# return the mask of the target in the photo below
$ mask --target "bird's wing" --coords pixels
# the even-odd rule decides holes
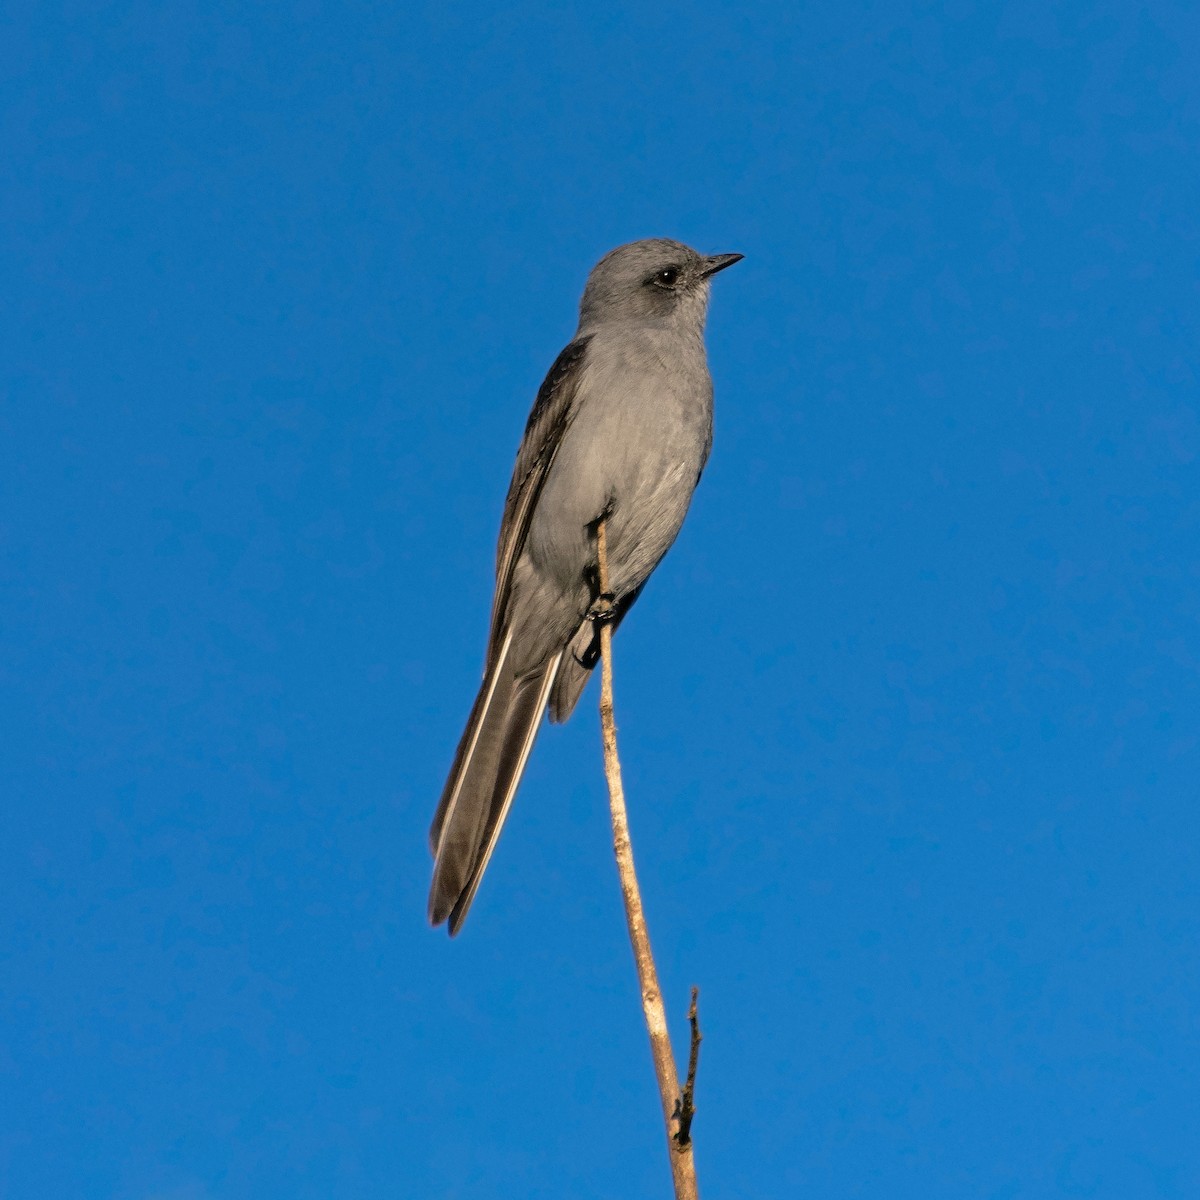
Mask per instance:
[[[581,337],[572,342],[560,353],[541,386],[527,422],[505,503],[497,550],[497,575],[489,644],[489,658],[501,643],[513,570],[523,548],[536,502],[575,409],[589,338]]]

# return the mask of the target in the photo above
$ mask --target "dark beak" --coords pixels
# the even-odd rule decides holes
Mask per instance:
[[[735,264],[743,259],[744,255],[737,253],[728,253],[709,256],[704,260],[704,266],[702,272],[702,277],[707,278]]]

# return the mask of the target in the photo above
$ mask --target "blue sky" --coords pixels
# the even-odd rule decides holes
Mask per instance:
[[[1200,546],[1197,284],[1200,17],[1185,3],[727,5],[151,5],[19,5],[2,19],[0,111],[6,182],[0,193],[0,733],[0,1193],[14,1200],[664,1196],[666,1164],[608,834],[593,690],[569,726],[545,731],[466,931],[455,943],[425,928],[426,828],[480,674],[499,507],[529,403],[573,325],[587,268],[615,243],[658,234],[747,258],[716,283],[708,340],[718,402],[715,452],[682,536],[617,640],[618,715],[635,840],[664,987],[681,1038],[689,985],[699,983],[705,1033],[695,1132],[708,1197],[1193,1197],[1200,1193],[1199,984]]]

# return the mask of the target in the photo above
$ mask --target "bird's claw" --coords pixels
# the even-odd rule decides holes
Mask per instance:
[[[603,624],[614,620],[616,597],[612,592],[601,592],[597,596],[587,614],[586,619],[593,624]]]

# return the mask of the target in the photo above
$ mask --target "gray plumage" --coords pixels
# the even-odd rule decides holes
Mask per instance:
[[[619,623],[678,534],[709,453],[712,435],[712,386],[702,342],[711,275],[741,259],[737,254],[705,256],[675,241],[651,238],[614,249],[592,269],[581,301],[579,327],[542,384],[525,430],[504,508],[497,555],[497,577],[483,682],[464,731],[430,831],[435,867],[429,899],[429,919],[436,925],[448,920],[451,936],[461,927],[502,828],[546,707],[556,723],[568,719],[598,657],[595,524],[606,518],[612,621]]]

